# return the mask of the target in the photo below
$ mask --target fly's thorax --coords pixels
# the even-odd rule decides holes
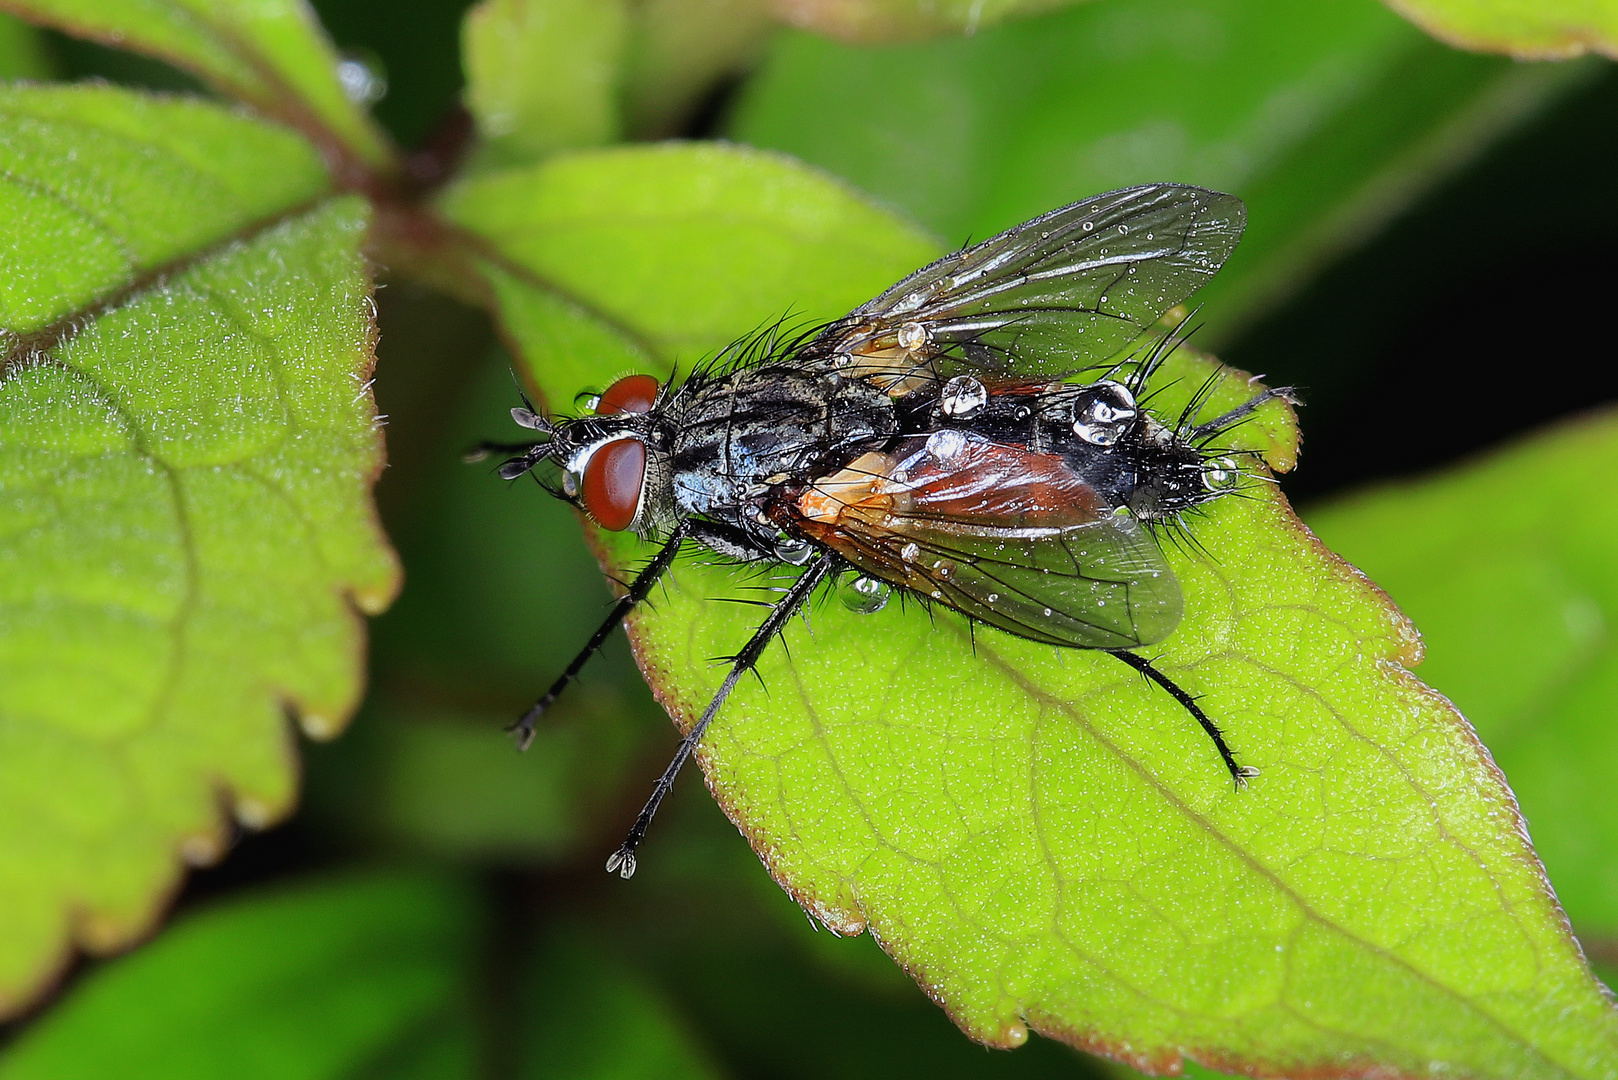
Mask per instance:
[[[680,417],[671,429],[670,490],[676,512],[735,520],[757,516],[750,513],[774,488],[812,476],[847,455],[849,447],[891,435],[898,428],[893,405],[885,393],[869,384],[831,374],[810,374],[790,365],[774,365],[740,371],[693,387],[679,397]]]

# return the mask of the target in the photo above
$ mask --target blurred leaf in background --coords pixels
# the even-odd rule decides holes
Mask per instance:
[[[1238,194],[1249,207],[1249,230],[1225,269],[1199,295],[1199,342],[1219,347],[1268,308],[1280,302],[1323,262],[1361,241],[1424,189],[1590,72],[1577,66],[1527,66],[1459,53],[1438,45],[1376,3],[1297,3],[1292,0],[1139,0],[1086,4],[967,38],[861,49],[798,33],[778,38],[759,73],[740,94],[726,131],[741,141],[782,150],[828,169],[918,218],[953,244],[988,235],[1091,193],[1168,178]]]
[[[1604,0],[1389,0],[1389,5],[1438,38],[1460,48],[1503,53],[1523,59],[1559,59],[1591,52],[1618,57],[1618,10]]]
[[[161,1076],[179,1080],[232,1077],[242,1080],[321,1080],[334,1077],[475,1076],[467,1008],[480,918],[476,899],[464,885],[430,874],[370,873],[284,886],[186,917],[169,929],[153,947],[99,969],[0,1059],[3,1080]]]

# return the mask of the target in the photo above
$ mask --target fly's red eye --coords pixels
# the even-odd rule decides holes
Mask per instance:
[[[596,414],[601,415],[628,413],[645,413],[652,410],[660,386],[654,377],[647,375],[630,375],[616,381],[602,393],[596,407]]]
[[[584,507],[593,519],[605,529],[619,531],[628,528],[633,521],[639,506],[646,465],[646,448],[639,439],[625,438],[606,443],[591,455],[585,467],[581,495]]]

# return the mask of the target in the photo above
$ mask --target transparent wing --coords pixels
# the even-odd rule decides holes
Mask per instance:
[[[1111,514],[1090,486],[1057,455],[1037,454],[957,430],[906,439],[894,453],[868,453],[837,474],[822,479],[795,500],[790,510],[796,527],[865,573],[907,588],[1023,638],[1072,647],[1114,649],[1152,644],[1168,636],[1182,617],[1181,590],[1154,542],[1134,521]]]
[[[852,370],[846,373],[888,377],[931,364],[931,374],[946,378],[966,371],[1015,378],[1060,378],[1115,357],[1169,310],[1204,285],[1230,256],[1245,229],[1246,208],[1236,197],[1185,185],[1158,184],[1112,191],[1053,211],[921,269],[822,332],[804,351],[804,359]]]

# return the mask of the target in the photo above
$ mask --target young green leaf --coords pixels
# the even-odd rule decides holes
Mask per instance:
[[[118,947],[148,926],[177,873],[177,855],[208,862],[225,847],[224,798],[240,821],[257,827],[287,812],[296,780],[285,721],[290,709],[312,734],[335,734],[359,695],[363,627],[350,602],[376,611],[397,589],[397,568],[373,517],[368,493],[382,456],[367,380],[373,356],[368,273],[359,252],[368,210],[353,197],[308,204],[327,185],[306,147],[261,124],[200,103],[152,103],[110,88],[8,91],[8,167],[0,195],[24,210],[3,220],[24,226],[6,243],[4,365],[0,370],[0,805],[0,1009],[25,1001],[76,942],[97,950]]]
[[[201,1080],[226,1076],[247,1080],[326,1080],[373,1075],[396,1078],[413,1074],[396,1067],[376,1072],[369,1065],[399,1056],[395,1048],[409,1047],[417,1058],[425,1048],[446,1071],[414,1074],[442,1080],[475,1074],[465,1051],[424,1036],[453,1027],[474,959],[476,913],[469,894],[455,883],[427,877],[369,874],[302,884],[230,902],[184,918],[136,955],[107,963],[71,990],[64,1001],[0,1056],[2,1080],[111,1076]]]
[[[1287,294],[1336,253],[1360,241],[1391,214],[1590,69],[1551,65],[1527,66],[1461,54],[1437,45],[1374,3],[1298,4],[1286,0],[1146,0],[1125,4],[1090,4],[961,39],[860,50],[806,35],[783,35],[757,77],[745,87],[728,130],[735,139],[796,154],[907,210],[951,242],[983,237],[1090,193],[1171,178],[1238,194],[1249,204],[1249,228],[1231,262],[1201,295],[1199,342],[1217,344]]]
[[[295,0],[31,0],[0,0],[0,8],[35,22],[108,45],[152,55],[198,75],[224,93],[247,102],[266,115],[290,123],[316,142],[332,163],[348,174],[347,163],[386,171],[392,167],[392,153],[378,129],[345,93],[339,74],[339,60],[308,6]]]
[[[0,90],[0,124],[7,134],[0,146],[0,259],[0,328],[11,335],[32,334],[123,289],[160,266],[318,198],[330,188],[330,180],[310,146],[290,132],[194,100],[148,98],[106,86],[13,87]]]
[[[627,20],[624,4],[618,0],[485,0],[466,13],[462,36],[463,63],[468,77],[466,100],[485,142],[483,165],[512,165],[535,161],[556,150],[612,142],[619,133],[618,93]]]
[[[1421,626],[1429,655],[1422,674],[1472,718],[1518,795],[1536,843],[1576,930],[1598,948],[1618,939],[1618,806],[1610,796],[1618,766],[1618,648],[1611,629],[1618,621],[1618,496],[1607,479],[1618,469],[1618,418],[1609,412],[1546,432],[1460,469],[1343,498],[1309,512],[1308,521],[1324,540],[1371,574]]]
[[[784,22],[849,42],[876,43],[918,39],[949,34],[971,34],[1018,15],[1037,13],[1070,4],[1074,0],[956,0],[919,4],[905,0],[771,0],[771,5]]]
[[[1256,480],[1188,524],[1202,550],[1166,546],[1187,593],[1187,620],[1153,656],[1224,725],[1241,760],[1263,769],[1247,790],[1234,792],[1210,744],[1179,706],[1107,655],[1043,647],[896,602],[871,617],[820,604],[759,665],[763,684],[741,683],[699,753],[712,789],[777,878],[820,920],[842,933],[869,929],[972,1037],[1015,1046],[1033,1029],[1150,1069],[1178,1069],[1182,1056],[1243,1071],[1418,1075],[1439,1067],[1479,1076],[1598,1076],[1618,1065],[1618,1018],[1585,967],[1522,831],[1512,798],[1464,721],[1406,671],[1421,655],[1413,630],[1385,599],[1303,530],[1278,494]],[[908,234],[890,227],[884,250],[869,231],[794,277],[772,274],[763,244],[730,245],[738,198],[691,205],[692,176],[677,176],[634,197],[520,199],[514,186],[476,203],[464,190],[451,205],[509,255],[663,349],[713,342],[757,324],[759,306],[785,310],[799,295],[847,307],[887,284]],[[689,724],[724,674],[709,658],[735,652],[758,616],[723,599],[750,596],[730,570],[698,562],[678,564],[660,601],[631,626],[642,667],[669,711]],[[1243,434],[1274,466],[1290,465],[1291,431],[1277,407]],[[1209,369],[1182,352],[1154,406],[1171,415]],[[648,550],[622,535],[602,538],[620,574]],[[531,374],[553,401],[571,397],[533,350]],[[665,270],[681,306],[658,306],[646,267]],[[1206,408],[1218,411],[1252,390],[1230,379]],[[558,235],[539,233],[534,206],[545,206]],[[647,212],[683,210],[675,230]],[[620,372],[601,366],[596,386]]]
[[[1522,59],[1559,59],[1591,52],[1613,57],[1618,56],[1618,9],[1604,0],[1387,0],[1388,5],[1439,39],[1460,48],[1503,53]]]
[[[650,355],[664,372],[675,358],[691,361],[730,342],[737,334],[783,316],[804,321],[835,317],[938,252],[934,242],[830,178],[779,155],[714,144],[673,144],[575,153],[467,181],[448,191],[441,206],[449,217],[485,238],[495,256],[492,273],[507,330],[531,347],[568,356],[572,365],[587,365],[593,349],[611,349],[597,373]],[[575,366],[560,374],[583,376],[587,369]],[[570,385],[563,402],[581,387]]]

